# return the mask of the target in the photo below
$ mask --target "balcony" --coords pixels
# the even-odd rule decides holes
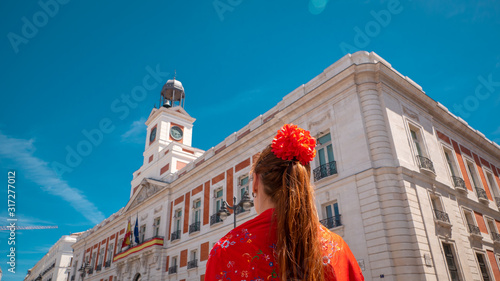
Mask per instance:
[[[419,163],[419,167],[424,170],[431,172],[434,174],[435,174],[435,171],[433,166],[433,162],[428,158],[419,155],[417,158]]]
[[[148,239],[144,239],[144,242],[140,244],[136,245],[132,247],[128,247],[127,249],[121,249],[121,251],[116,253],[116,255],[114,256],[112,261],[115,262],[132,254],[136,254],[145,249],[151,249],[155,247],[160,248],[162,248],[164,244],[164,237],[160,236],[155,236],[153,237]]]
[[[96,272],[101,271],[102,267],[102,264],[98,264],[100,265],[97,265],[96,270]]]
[[[211,214],[210,221],[210,225],[213,225],[217,223],[222,222],[222,220],[218,214],[213,214],[212,216]]]
[[[324,225],[325,227],[329,229],[337,227],[342,225],[341,220],[341,215],[336,215],[338,216],[331,217],[321,220],[320,219],[320,223]]]
[[[177,273],[177,266],[175,265],[176,266],[169,267],[168,271],[170,275],[171,274]]]
[[[195,260],[188,261],[187,265],[187,269],[189,269],[194,268],[198,266],[197,263],[197,259],[193,259]]]
[[[454,176],[452,176],[453,183],[457,190],[462,191],[468,192],[466,187],[465,182],[462,178]]]
[[[480,230],[478,226],[470,224],[468,224],[469,233],[470,233],[472,238],[479,239],[479,240],[482,239],[482,235]]]
[[[326,164],[324,164],[318,167],[313,170],[314,177],[314,181],[317,181],[321,179],[332,175],[337,174],[337,170],[336,161],[333,161]]]
[[[485,190],[481,188],[477,187],[476,186],[476,190],[477,196],[480,202],[485,203],[489,203],[489,201]]]
[[[177,230],[173,232],[172,231],[171,237],[171,241],[177,240],[180,239],[181,235],[181,230]]]
[[[495,197],[494,199],[495,199],[496,204],[500,209],[500,197]]]
[[[94,269],[95,268],[91,267],[88,272],[89,275],[93,274]]]
[[[111,263],[111,260],[109,260],[105,262],[105,268],[106,268],[110,267]]]
[[[449,217],[447,213],[439,210],[434,210],[435,218],[436,222],[440,225],[446,227],[450,227],[452,226],[450,222]]]
[[[74,275],[72,276],[71,277],[70,281],[74,281],[75,280],[75,276]]]
[[[194,222],[196,223],[192,223],[189,227],[189,232],[190,234],[194,232],[199,232],[200,230],[200,224],[201,226],[200,222]]]
[[[496,242],[497,244],[500,243],[500,234],[495,232],[491,232],[491,237],[495,244]]]

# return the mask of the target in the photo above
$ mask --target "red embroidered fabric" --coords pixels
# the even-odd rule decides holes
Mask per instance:
[[[229,280],[233,281],[237,280],[248,281],[280,280],[278,274],[279,270],[273,254],[276,244],[275,225],[272,225],[272,216],[274,209],[268,209],[255,218],[235,228],[218,241],[211,251],[206,267],[205,280],[210,281]],[[323,256],[323,263],[325,267],[326,280],[347,281],[363,281],[364,278],[355,258],[347,245],[341,237],[321,226],[318,233],[321,237]]]

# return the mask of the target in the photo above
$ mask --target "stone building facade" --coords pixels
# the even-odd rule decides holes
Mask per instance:
[[[366,280],[500,280],[500,213],[500,147],[425,94],[420,86],[398,72],[386,61],[374,53],[358,52],[345,56],[310,81],[288,94],[274,107],[206,152],[190,146],[194,120],[183,107],[184,89],[179,81],[169,80],[162,91],[166,106],[153,109],[146,123],[148,129],[143,164],[133,175],[130,201],[121,210],[82,235],[74,245],[74,261],[70,280],[126,281],[133,280],[204,280],[205,267],[209,252],[214,243],[232,228],[234,214],[222,222],[216,213],[225,199],[231,206],[251,186],[249,171],[257,153],[265,147],[283,124],[291,122],[310,131],[318,139],[317,156],[312,165],[318,213],[322,223],[343,237],[358,260]],[[133,229],[137,221],[139,232],[139,242],[126,247],[121,247],[129,220]],[[237,209],[236,217],[239,224],[254,217],[256,212]]]
[[[74,233],[74,234],[62,236],[49,250],[45,256],[41,260],[36,263],[34,267],[27,271],[29,272],[24,279],[26,281],[66,281],[68,278],[72,261],[73,253],[72,245],[76,242],[80,233]]]

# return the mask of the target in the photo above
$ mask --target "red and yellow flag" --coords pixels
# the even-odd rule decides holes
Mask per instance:
[[[122,243],[122,247],[123,247],[127,246],[131,244],[131,226],[130,221],[129,219],[127,227],[127,231],[126,232]]]

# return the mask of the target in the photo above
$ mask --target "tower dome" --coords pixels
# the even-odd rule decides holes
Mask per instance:
[[[165,107],[170,107],[179,106],[184,107],[184,102],[185,94],[184,89],[182,83],[174,78],[175,79],[170,79],[166,82],[161,91],[161,105]]]

